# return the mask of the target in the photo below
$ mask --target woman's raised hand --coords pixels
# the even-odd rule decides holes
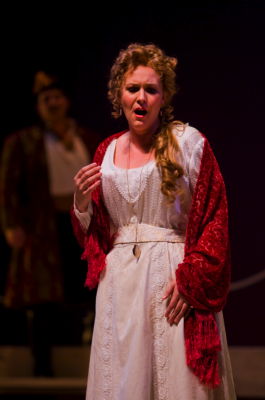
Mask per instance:
[[[87,211],[88,206],[91,199],[91,193],[100,185],[101,179],[101,171],[100,173],[101,166],[98,166],[95,162],[80,169],[74,178],[75,186],[76,186],[75,193],[75,204],[77,208],[81,213]]]

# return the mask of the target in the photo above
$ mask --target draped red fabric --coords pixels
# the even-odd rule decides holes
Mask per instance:
[[[218,353],[221,349],[220,339],[214,313],[220,311],[225,305],[230,283],[230,259],[228,225],[228,212],[225,186],[216,159],[206,138],[204,146],[199,175],[193,198],[186,235],[185,246],[185,253],[183,263],[179,264],[176,274],[178,290],[195,309],[185,321],[185,339],[187,363],[202,383],[215,387],[221,382],[218,370]]]
[[[224,183],[216,160],[206,137],[204,147],[199,175],[193,197],[186,234],[184,261],[178,267],[176,274],[177,283],[179,291],[194,308],[185,321],[185,341],[187,364],[202,383],[214,387],[220,383],[220,375],[218,369],[218,353],[221,349],[220,337],[214,314],[222,309],[225,303],[230,281],[230,270],[227,203]],[[100,275],[105,266],[106,256],[112,247],[113,239],[110,234],[109,216],[103,202],[100,187],[92,193],[93,214],[88,233],[84,233],[73,211],[71,212],[74,231],[80,243],[84,248],[82,258],[88,261],[88,270],[86,284],[90,289],[97,286]],[[101,165],[106,150],[110,142],[125,132],[121,132],[108,138],[99,146],[93,161]]]
[[[95,288],[99,281],[100,274],[104,269],[106,261],[106,256],[112,247],[113,239],[110,234],[110,225],[109,216],[103,201],[103,197],[101,191],[101,186],[92,192],[92,197],[93,213],[88,232],[86,234],[81,227],[78,220],[75,215],[72,208],[71,212],[73,229],[76,237],[80,244],[85,249],[82,255],[82,259],[87,260],[88,264],[88,270],[85,284],[91,289]],[[93,161],[99,165],[101,165],[107,148],[112,141],[122,135],[126,131],[122,131],[107,138],[100,144],[95,154]]]

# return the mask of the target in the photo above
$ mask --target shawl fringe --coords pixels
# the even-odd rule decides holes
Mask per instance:
[[[186,355],[187,363],[195,375],[199,378],[200,382],[212,388],[217,387],[220,383],[220,379],[218,363],[218,354],[221,350],[221,345],[220,338],[215,319],[213,314],[208,312],[195,310],[189,316],[185,321],[184,328],[185,337]]]

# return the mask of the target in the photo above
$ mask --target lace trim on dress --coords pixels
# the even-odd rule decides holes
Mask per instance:
[[[113,301],[112,296],[113,290],[113,286],[112,275],[110,281],[110,285],[108,288],[108,294],[107,296],[108,300],[105,306],[105,312],[103,317],[102,326],[102,351],[103,363],[102,368],[103,380],[102,384],[103,392],[103,400],[109,400],[113,399],[113,395],[112,390],[113,386],[112,381],[112,351],[113,353],[112,346],[113,340],[112,335],[113,337],[112,330],[112,307]],[[108,273],[111,274],[111,266],[109,265],[108,269]]]
[[[168,400],[168,348],[166,338],[164,308],[164,304],[162,300],[162,295],[165,285],[165,281],[163,271],[164,265],[163,258],[160,251],[155,251],[152,258],[153,272],[152,290],[153,296],[151,307],[151,317],[153,321],[153,353],[152,357],[153,373],[154,397],[155,399],[164,400]]]
[[[107,151],[113,168],[119,170],[119,172],[125,172],[123,173],[119,173],[119,179],[114,179],[115,186],[123,198],[129,203],[135,203],[139,199],[141,195],[145,190],[148,178],[152,171],[155,164],[155,160],[152,160],[145,164],[145,165],[138,168],[132,168],[128,170],[128,172],[130,183],[130,194],[128,193],[127,174],[127,170],[122,168],[116,167],[113,161],[115,146],[117,140],[114,140],[109,147]],[[141,178],[141,186],[139,191],[140,180]],[[139,174],[139,172],[142,168],[142,174]]]

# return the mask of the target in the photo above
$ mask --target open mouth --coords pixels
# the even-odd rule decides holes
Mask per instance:
[[[144,109],[136,109],[135,112],[136,115],[143,116],[147,114],[147,111]]]

